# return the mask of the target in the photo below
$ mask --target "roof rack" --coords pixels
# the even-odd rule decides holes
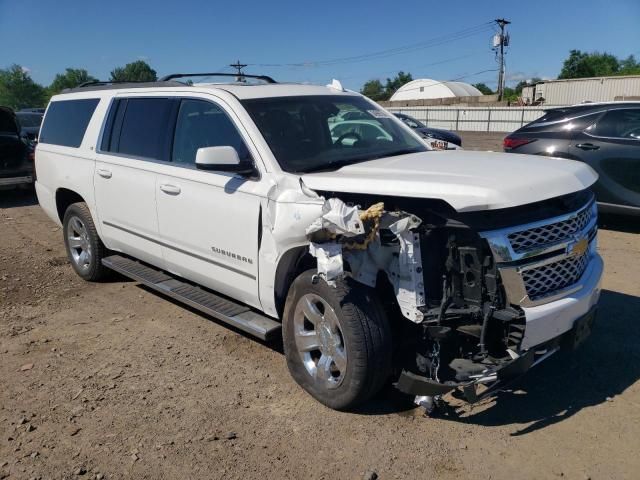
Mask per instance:
[[[159,79],[160,82],[173,80],[178,78],[193,77],[207,77],[211,76],[234,77],[241,81],[240,79],[246,78],[255,79],[261,80],[267,83],[272,84],[277,83],[274,79],[268,76],[264,75],[255,75],[240,73],[242,74],[232,73],[217,73],[181,73],[171,74],[163,77]]]
[[[91,86],[97,86],[110,85],[128,83],[142,83],[144,82],[132,81],[107,81],[93,80],[95,81],[90,81],[84,82],[73,88],[81,88]]]
[[[186,87],[185,83],[174,81],[162,82],[158,81],[154,82],[140,82],[118,81],[113,82],[109,81],[95,81],[91,82],[86,82],[76,87],[72,88],[63,89],[61,93],[69,93],[91,91],[109,90],[123,88],[138,88],[161,87]]]

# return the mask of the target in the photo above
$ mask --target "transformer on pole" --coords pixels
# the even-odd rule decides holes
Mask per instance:
[[[502,18],[494,20],[500,29],[500,32],[493,36],[493,47],[496,51],[498,56],[499,67],[498,86],[497,90],[498,96],[498,100],[501,101],[504,95],[505,81],[505,70],[504,53],[505,47],[509,46],[509,42],[510,38],[508,33],[505,32],[505,26],[511,23],[511,22],[505,19]]]

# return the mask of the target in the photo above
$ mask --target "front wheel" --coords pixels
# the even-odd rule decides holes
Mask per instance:
[[[64,241],[68,257],[76,273],[85,280],[92,281],[99,281],[108,276],[109,270],[102,264],[102,260],[107,254],[107,250],[99,237],[88,206],[83,201],[70,205],[66,210],[63,221],[63,227]]]
[[[287,297],[283,322],[283,344],[288,367],[293,379],[315,398],[328,407],[339,410],[350,409],[369,399],[379,391],[389,376],[392,351],[390,329],[386,316],[372,289],[355,281],[350,277],[336,281],[335,287],[329,285],[313,270],[303,272],[293,283]]]

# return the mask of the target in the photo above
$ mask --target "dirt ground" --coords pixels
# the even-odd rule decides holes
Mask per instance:
[[[483,132],[461,131],[455,133],[458,133],[462,139],[462,145],[464,149],[471,150],[493,151],[498,152],[502,152],[503,150],[502,146],[504,137],[509,134],[506,132]]]
[[[122,278],[99,284],[85,283],[73,273],[64,253],[61,230],[45,217],[32,195],[0,190],[0,478],[96,478],[331,479],[476,478],[480,479],[547,478],[589,479],[638,478],[640,425],[640,228],[637,220],[605,219],[598,241],[607,266],[599,316],[592,338],[574,355],[559,354],[531,371],[509,391],[472,408],[450,398],[451,409],[435,418],[424,417],[422,409],[408,406],[391,387],[357,413],[339,413],[325,408],[297,387],[289,377],[280,346],[260,343]]]

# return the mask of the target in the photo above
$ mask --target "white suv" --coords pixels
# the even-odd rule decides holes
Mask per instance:
[[[596,250],[597,212],[590,188],[597,176],[587,165],[567,160],[465,151],[430,152],[418,135],[374,102],[333,82],[328,87],[277,83],[267,77],[242,76],[229,83],[192,83],[177,75],[152,84],[88,84],[53,97],[47,109],[36,154],[37,192],[41,207],[62,227],[71,265],[84,280],[100,280],[112,269],[264,340],[282,335],[288,368],[296,381],[315,398],[334,409],[348,409],[370,398],[390,379],[400,391],[428,401],[454,389],[462,390],[470,402],[488,395],[567,344],[575,346],[589,334],[599,294],[603,263]],[[344,121],[347,112],[356,112],[359,122]]]

